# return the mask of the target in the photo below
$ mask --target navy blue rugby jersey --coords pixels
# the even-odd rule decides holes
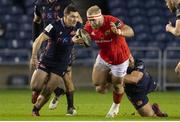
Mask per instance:
[[[44,53],[41,60],[47,61],[47,63],[52,64],[60,64],[60,63],[64,64],[69,63],[71,53],[74,43],[72,42],[72,38],[75,34],[77,29],[82,27],[82,24],[78,22],[75,27],[67,27],[64,23],[63,19],[61,19],[56,21],[51,24],[50,24],[44,29],[44,33],[51,38],[49,40]]]
[[[72,4],[74,3],[70,0],[55,0],[55,2],[51,3],[48,2],[48,0],[36,0],[34,4],[35,4],[34,7],[34,13],[38,16],[42,18],[44,26],[46,26],[52,22],[52,21],[57,19],[59,15],[60,19],[63,15],[63,12],[65,8],[66,7],[71,4]]]

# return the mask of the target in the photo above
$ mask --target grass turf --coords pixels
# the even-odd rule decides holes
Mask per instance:
[[[155,102],[159,103],[162,110],[167,112],[169,116],[169,117],[164,118],[152,117],[143,117],[145,118],[140,117],[131,104],[127,99],[126,94],[123,99],[120,107],[120,111],[119,115],[112,119],[105,118],[105,116],[109,109],[112,103],[112,95],[110,92],[104,95],[99,94],[97,93],[93,90],[77,90],[75,93],[75,104],[77,109],[78,115],[74,116],[65,116],[66,110],[66,97],[64,96],[61,97],[60,102],[57,109],[55,110],[49,110],[48,108],[48,104],[45,105],[40,112],[41,117],[32,117],[31,114],[32,105],[31,102],[31,91],[29,90],[0,90],[0,120],[15,120],[19,121],[20,120],[55,120],[59,121],[63,120],[68,121],[75,121],[102,120],[137,120],[156,120],[160,121],[169,120],[180,120],[180,92],[157,92],[151,93],[149,96],[151,104]]]

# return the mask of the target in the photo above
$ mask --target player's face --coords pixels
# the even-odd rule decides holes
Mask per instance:
[[[92,28],[97,29],[103,25],[103,15],[101,18],[93,19],[88,19],[89,22]]]
[[[77,12],[69,12],[71,13],[65,16],[67,23],[68,26],[73,26],[73,27],[77,24],[79,16],[79,13]]]

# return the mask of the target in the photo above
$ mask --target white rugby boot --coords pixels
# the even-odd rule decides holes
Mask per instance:
[[[49,109],[52,110],[56,109],[59,102],[59,99],[56,97],[54,97],[51,101],[49,105]]]
[[[120,104],[116,104],[114,102],[111,106],[110,110],[109,111],[106,115],[106,118],[114,118],[119,112],[119,108]]]

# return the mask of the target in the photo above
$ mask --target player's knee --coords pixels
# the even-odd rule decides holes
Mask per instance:
[[[101,86],[96,86],[96,92],[103,94],[105,94],[107,90]]]
[[[53,91],[51,88],[47,87],[45,87],[42,91],[41,95],[42,94],[45,98],[51,97],[50,96]]]
[[[75,91],[74,85],[72,86],[70,86],[66,87],[66,91],[68,92],[72,92]]]
[[[121,93],[120,94],[124,93],[124,89],[123,85],[119,84],[113,84],[114,91],[117,93]]]
[[[40,90],[40,89],[36,83],[32,82],[31,81],[30,87],[32,91]]]

